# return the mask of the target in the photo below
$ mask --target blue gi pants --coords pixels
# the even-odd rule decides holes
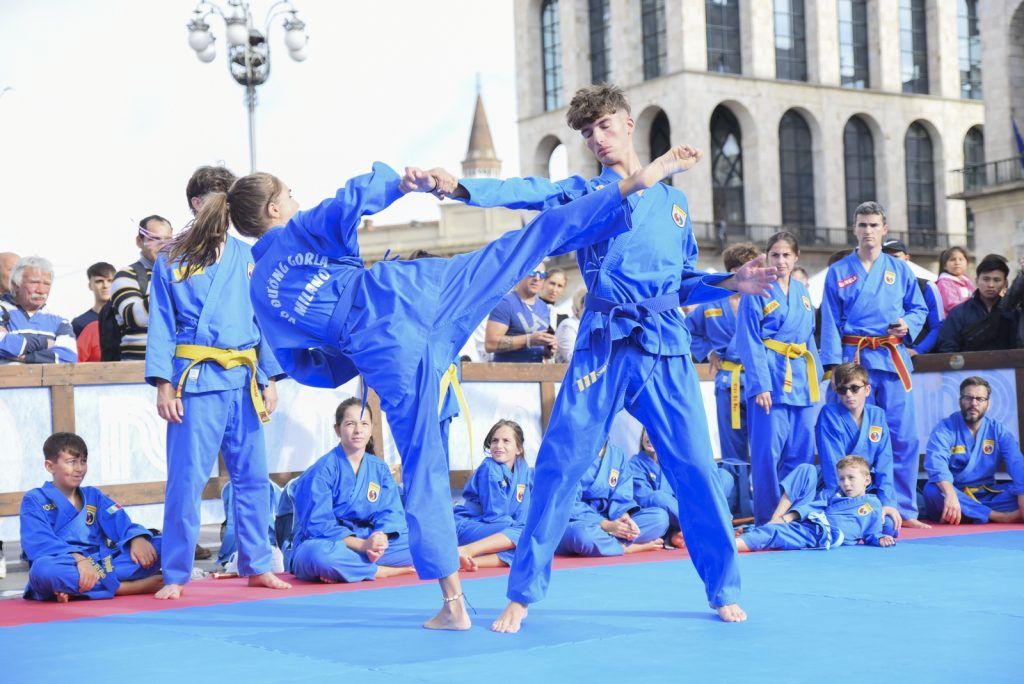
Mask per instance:
[[[634,403],[625,407],[645,426],[679,502],[679,516],[692,560],[705,586],[709,602],[716,607],[737,602],[740,582],[730,517],[713,457],[696,372],[688,356],[656,357],[627,340],[614,342],[605,373],[581,392],[574,381],[596,371],[605,361],[604,354],[596,355],[592,349],[575,351],[537,457],[535,479],[526,526],[517,549],[509,580],[508,599],[529,604],[544,598],[550,581],[552,557],[568,524],[575,488],[603,444],[615,414],[623,408],[627,397],[639,392]],[[641,390],[640,385],[652,369],[653,373]]]
[[[750,550],[774,549],[791,550],[823,547],[825,541],[823,531],[818,525],[802,520],[791,523],[762,523],[740,537]],[[790,499],[792,507],[803,505],[814,500],[817,494],[819,475],[814,465],[806,463],[795,466],[789,474],[783,478],[779,486]]]
[[[718,429],[721,452],[720,466],[724,478],[728,478],[728,483],[723,479],[730,510],[735,517],[749,517],[753,515],[750,482],[750,454],[748,448],[747,414],[746,403],[740,402],[740,430],[732,429],[730,388],[716,388],[715,395],[717,413],[716,420]]]
[[[780,481],[801,464],[814,463],[814,428],[816,411],[813,406],[804,407],[773,403],[768,414],[752,398],[747,400],[747,413],[751,459],[751,476],[753,487],[753,510],[756,524],[761,525],[769,522],[780,499]]]
[[[508,537],[514,544],[518,544],[523,527],[511,527],[503,522],[487,523],[472,519],[460,517],[456,519],[458,542],[459,546],[471,543],[495,534],[502,534]],[[497,553],[500,560],[507,565],[511,565],[515,553],[514,548]]]
[[[902,517],[912,519],[918,518],[916,487],[919,471],[919,439],[917,434],[915,408],[912,394],[906,391],[896,373],[868,369],[872,390],[867,400],[885,410],[887,424],[890,432],[893,455],[893,474],[896,506]]]
[[[558,554],[592,557],[623,555],[627,543],[605,532],[597,520],[578,520],[570,523],[556,550]],[[630,516],[640,529],[640,535],[630,543],[640,544],[664,537],[669,525],[669,515],[663,508],[644,508]]]
[[[959,488],[955,489],[961,508],[962,516],[965,522],[988,523],[991,511],[1008,512],[1018,511],[1019,506],[1017,496],[1006,491],[991,491],[987,489],[980,490],[975,492],[975,499],[969,496]],[[929,482],[923,487],[923,495],[925,503],[925,516],[936,521],[941,521],[945,496],[937,484]]]
[[[86,597],[92,599],[112,599],[122,582],[140,580],[160,572],[161,566],[161,539],[158,535],[150,540],[158,555],[156,562],[148,568],[143,568],[132,560],[129,553],[114,552],[110,557],[111,563],[109,570],[103,558],[96,554],[90,556],[107,572],[89,592],[79,592],[79,573],[75,558],[70,554],[42,557],[33,562],[29,570],[29,588],[44,600],[53,599],[56,593],[63,593],[76,597]]]
[[[268,506],[268,474],[262,425],[253,405],[248,386],[236,389],[183,395],[184,416],[182,424],[170,422],[167,429],[168,478],[166,488],[164,519],[163,571],[165,583],[183,585],[190,581],[196,543],[199,535],[201,495],[220,452],[227,467],[233,489],[233,517],[237,524],[239,574],[245,577],[271,571],[272,558],[268,532],[270,521]]]
[[[292,573],[298,578],[307,581],[317,581],[324,579],[340,582],[357,582],[365,580],[373,580],[379,566],[392,567],[406,567],[414,565],[408,543],[403,537],[391,542],[383,555],[376,563],[369,561],[366,556],[349,548],[343,540],[309,539],[299,544],[292,552],[290,561]]]

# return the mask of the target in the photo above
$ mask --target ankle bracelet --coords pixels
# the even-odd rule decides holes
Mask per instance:
[[[460,593],[450,597],[442,597],[443,602],[447,604],[448,603],[454,602],[464,597],[464,594],[460,592]]]

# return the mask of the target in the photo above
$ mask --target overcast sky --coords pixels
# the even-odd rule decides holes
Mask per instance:
[[[228,74],[223,21],[211,17],[218,53],[214,62],[202,64],[188,46],[186,25],[196,4],[187,0],[136,1],[124,0],[1,0],[0,5],[0,89],[13,88],[0,97],[0,186],[7,203],[0,215],[0,251],[45,255],[55,263],[58,279],[49,307],[72,318],[92,304],[84,276],[87,265],[103,259],[121,267],[137,259],[134,237],[137,220],[153,212],[168,217],[177,232],[189,218],[183,186],[196,165],[222,162],[240,175],[249,172],[244,90]],[[310,36],[308,60],[298,64],[288,57],[279,18],[270,30],[272,76],[257,92],[257,167],[283,177],[304,207],[316,203],[378,160],[394,165],[444,165],[457,172],[466,150],[479,72],[489,120],[505,176],[518,173],[512,0],[446,0],[442,2],[294,0]],[[378,224],[437,218],[435,199],[418,195],[379,215]],[[253,2],[257,23],[262,26],[270,1]]]

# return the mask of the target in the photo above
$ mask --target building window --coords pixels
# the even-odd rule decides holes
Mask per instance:
[[[870,87],[868,57],[867,11],[866,0],[839,0],[838,5],[839,27],[839,49],[841,85],[845,87],[865,89]]]
[[[968,99],[982,99],[981,55],[981,45],[977,7],[979,0],[958,0],[958,44],[961,90],[961,97]]]
[[[745,221],[741,132],[737,119],[729,109],[720,105],[714,110],[711,120],[713,203],[714,217],[716,224],[744,225]]]
[[[807,77],[804,0],[774,0],[776,74],[779,79],[806,81]]]
[[[707,58],[709,71],[715,72],[741,74],[741,46],[739,15],[739,0],[705,0],[706,10]]]
[[[902,89],[904,93],[928,94],[928,81],[927,22],[925,0],[900,0],[900,34]]]
[[[976,126],[967,131],[964,141],[964,190],[976,189],[985,185],[985,168],[984,135],[980,127]]]
[[[664,111],[659,111],[652,121],[649,138],[650,160],[652,161],[656,158],[669,151],[671,144],[670,126],[668,118]]]
[[[869,128],[861,118],[854,116],[847,123],[844,129],[844,156],[846,217],[852,224],[855,209],[861,202],[877,200],[876,188],[875,159],[873,137]],[[856,238],[850,235],[852,244],[856,244]]]
[[[644,79],[648,80],[656,78],[664,74],[666,70],[667,56],[666,24],[665,17],[665,0],[642,0],[642,30]]]
[[[544,107],[545,111],[557,110],[561,105],[562,89],[562,77],[559,8],[557,0],[545,0],[542,6],[541,16],[542,59],[544,94]]]
[[[591,80],[592,84],[610,83],[611,79],[611,39],[610,0],[589,0],[590,50]]]
[[[934,167],[933,145],[929,134],[922,124],[915,122],[908,129],[905,140],[907,204],[907,228],[911,247],[934,247],[936,243],[936,213]]]
[[[783,116],[779,126],[779,151],[782,221],[785,226],[798,229],[801,240],[814,241],[815,211],[814,177],[811,132],[804,118],[791,109]]]

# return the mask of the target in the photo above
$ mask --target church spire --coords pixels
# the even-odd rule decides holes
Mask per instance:
[[[462,163],[463,176],[468,178],[479,177],[500,177],[501,163],[496,154],[482,99],[479,75],[477,75],[477,95],[474,114],[466,157]]]

